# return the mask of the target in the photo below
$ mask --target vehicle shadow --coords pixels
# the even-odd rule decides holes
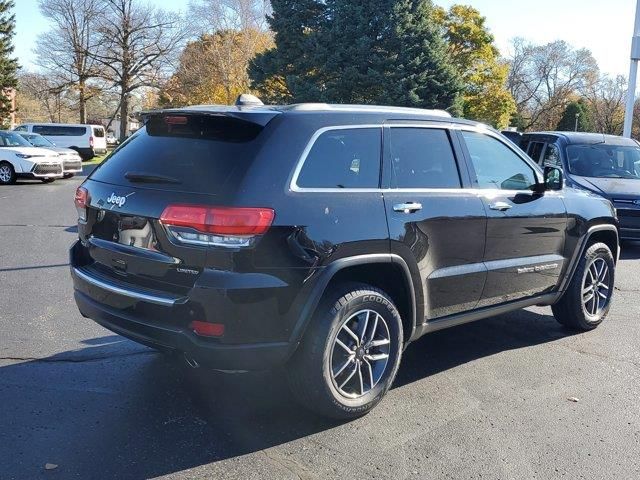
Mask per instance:
[[[340,426],[340,422],[325,420],[310,413],[291,399],[281,371],[230,375],[191,369],[150,350],[112,335],[84,341],[88,347],[39,360],[0,366],[0,425],[0,457],[10,461],[3,466],[3,478],[34,478],[45,475],[44,463],[58,464],[55,474],[62,478],[148,478],[166,475],[259,451]],[[523,311],[432,334],[417,342],[407,350],[394,388],[406,388],[413,382],[495,353],[550,342],[568,335],[550,316]],[[371,416],[384,410],[384,403]]]

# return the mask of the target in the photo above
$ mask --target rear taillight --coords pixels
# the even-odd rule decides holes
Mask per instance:
[[[94,137],[92,136],[90,136],[89,140],[89,144],[92,149],[94,146]]]
[[[172,237],[180,243],[195,245],[231,247],[246,247],[252,245],[256,237],[267,232],[273,221],[275,214],[274,210],[266,208],[248,208],[214,207],[195,205],[169,205],[162,213],[160,220]]]
[[[86,208],[89,203],[89,194],[87,189],[81,186],[76,189],[74,202],[78,213],[78,219],[81,221],[86,221],[87,217]]]

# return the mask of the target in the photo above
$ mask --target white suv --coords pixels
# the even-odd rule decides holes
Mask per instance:
[[[50,182],[63,176],[63,166],[57,153],[47,149],[34,147],[16,132],[0,131],[0,185],[15,183],[17,178],[32,178],[39,179],[45,182]]]
[[[14,131],[20,132],[37,133],[47,138],[59,147],[68,148],[75,150],[79,153],[83,160],[90,160],[95,156],[107,153],[107,145],[105,128],[100,125],[64,124],[45,123],[41,124],[28,123],[15,127]]]

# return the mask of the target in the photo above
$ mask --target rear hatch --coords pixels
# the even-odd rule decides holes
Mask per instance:
[[[202,235],[189,235],[189,227],[175,233],[160,218],[173,205],[172,218],[177,225],[184,214],[180,206],[203,208],[228,205],[239,183],[261,147],[260,135],[265,126],[277,113],[256,115],[221,112],[170,111],[150,114],[144,127],[120,146],[83,184],[86,208],[79,208],[79,235],[87,251],[83,268],[91,270],[92,274],[150,289],[184,294],[194,285],[206,264],[210,244],[200,241]],[[230,266],[222,264],[214,267],[225,269]]]
[[[92,133],[91,138],[92,136],[93,145],[91,145],[94,149],[101,150],[106,150],[107,148],[106,135],[104,127],[100,126],[91,126]]]

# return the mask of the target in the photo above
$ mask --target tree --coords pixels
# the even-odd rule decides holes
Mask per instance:
[[[15,32],[15,16],[11,11],[14,6],[13,0],[0,0],[0,116],[3,127],[7,127],[9,117],[13,110],[11,95],[11,90],[15,89],[18,83],[17,74],[19,67],[17,59],[11,57],[14,51],[13,40]]]
[[[498,128],[508,127],[512,115],[516,110],[515,102],[506,87],[509,66],[499,59],[499,53],[494,43],[494,38],[485,25],[486,19],[473,7],[461,5],[454,5],[447,11],[442,8],[435,9],[435,19],[441,24],[448,47],[450,57],[462,78],[464,89],[462,97],[463,113],[465,117],[492,124]]]
[[[568,104],[556,128],[557,131],[570,131],[589,132],[593,131],[593,126],[589,106],[584,98],[581,98]]]
[[[586,94],[589,105],[595,131],[615,135],[622,135],[624,122],[625,99],[627,94],[627,82],[625,77],[619,76],[612,78],[604,76],[588,88]]]
[[[261,97],[270,103],[287,103],[304,100],[298,90],[298,85],[307,83],[306,78],[312,76],[316,70],[315,56],[318,46],[316,39],[325,21],[326,5],[318,0],[271,0],[272,12],[267,18],[269,26],[274,35],[275,47],[257,55],[249,65],[249,75],[252,81],[252,88],[257,89]]]
[[[232,104],[239,94],[249,92],[250,85],[247,69],[250,58],[255,54],[265,50],[273,44],[269,33],[252,30],[223,30],[210,34],[204,34],[198,39],[189,43],[181,54],[178,68],[160,92],[160,104],[167,106],[175,106],[189,104]],[[250,42],[254,51],[252,55],[245,47]]]
[[[389,0],[353,1],[341,0],[311,1],[273,0],[273,14],[269,18],[269,23],[275,34],[276,47],[257,57],[249,70],[256,88],[262,91],[273,90],[277,96],[294,102],[309,101],[344,103],[373,103],[432,108],[449,108],[453,106],[460,90],[459,79],[448,58],[446,47],[433,16],[433,6],[430,0]]]
[[[523,120],[524,127],[545,130],[553,129],[558,123],[566,107],[576,93],[584,91],[598,79],[599,73],[597,63],[587,49],[572,49],[565,41],[557,41],[544,45],[533,45],[521,39],[515,39],[513,45],[514,50],[509,62],[510,68],[507,85],[516,102],[518,113]]]
[[[43,16],[49,19],[52,24],[52,28],[38,37],[36,51],[38,59],[38,64],[56,78],[60,88],[72,90],[78,95],[78,115],[80,123],[86,123],[87,117],[87,100],[97,93],[97,89],[90,86],[88,82],[98,75],[98,64],[94,55],[100,48],[100,39],[97,33],[97,23],[104,11],[104,5],[98,0],[39,0],[39,7]]]
[[[203,103],[231,104],[239,94],[249,92],[250,84],[247,70],[250,60],[257,54],[273,46],[272,35],[266,29],[266,19],[269,3],[264,0],[193,0],[189,6],[189,18],[193,19],[191,30],[198,38],[189,43],[180,55],[179,64],[174,74],[163,88],[160,95],[160,102],[164,105],[173,105]]]
[[[42,73],[21,72],[19,76],[18,88],[19,90],[16,101],[19,116],[22,123],[29,121],[65,122],[69,122],[73,120],[72,109],[72,102],[70,102],[65,90],[50,75]]]
[[[102,68],[100,76],[119,93],[120,138],[127,136],[127,126],[130,113],[131,95],[138,90],[150,87],[158,87],[162,84],[177,50],[184,36],[184,31],[177,17],[162,10],[141,4],[135,0],[104,0],[105,10],[98,27],[99,43],[103,47],[92,55]]]

